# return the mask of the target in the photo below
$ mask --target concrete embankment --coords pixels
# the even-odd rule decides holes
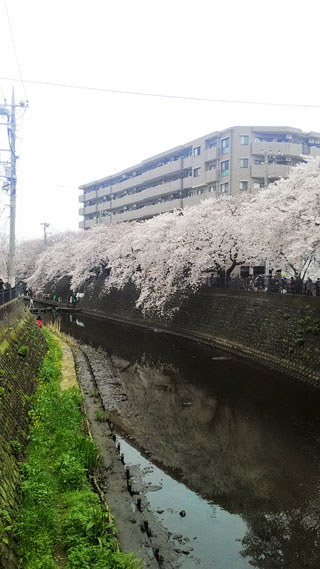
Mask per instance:
[[[238,354],[267,365],[300,380],[317,385],[320,378],[320,298],[314,297],[263,293],[204,288],[182,300],[171,318],[165,317],[159,318],[156,314],[144,316],[135,306],[137,294],[133,287],[127,286],[123,291],[114,291],[108,295],[101,295],[102,281],[97,280],[94,287],[89,287],[82,301],[82,310],[90,314],[95,314],[134,324],[163,329],[171,333],[202,341]]]
[[[36,389],[36,377],[46,349],[45,341],[34,319],[24,307],[22,300],[17,299],[5,305],[0,308],[0,569],[16,569],[18,565],[16,545],[10,533],[10,527],[17,511],[17,490],[19,483],[19,473],[18,460],[22,458],[28,432],[28,413],[30,400]]]

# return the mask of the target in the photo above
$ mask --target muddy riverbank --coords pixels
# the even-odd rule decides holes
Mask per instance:
[[[168,542],[168,535],[156,521],[147,507],[142,488],[133,490],[131,484],[133,474],[126,465],[121,452],[121,446],[116,437],[112,420],[102,421],[97,419],[98,415],[106,411],[105,398],[100,392],[93,367],[96,358],[86,345],[80,348],[74,348],[75,361],[78,371],[78,378],[84,397],[86,413],[91,433],[99,448],[101,457],[98,479],[100,488],[115,518],[118,531],[118,537],[121,550],[125,552],[132,552],[144,561],[146,569],[155,569],[161,566],[171,568],[179,566],[176,552]],[[108,407],[112,407],[118,400],[123,398],[123,393],[117,393],[115,379],[110,369],[104,368],[104,375],[105,383],[109,386],[108,401]]]

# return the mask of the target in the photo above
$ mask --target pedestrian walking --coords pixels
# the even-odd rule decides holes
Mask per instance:
[[[36,321],[39,327],[42,328],[43,324],[42,319],[40,315],[38,315],[36,319]]]
[[[312,281],[310,277],[309,277],[306,282],[305,287],[305,294],[309,296],[313,295],[312,294]]]

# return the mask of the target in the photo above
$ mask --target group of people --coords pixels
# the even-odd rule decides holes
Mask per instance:
[[[304,294],[308,296],[320,296],[320,278],[314,281],[310,278],[305,281],[293,277],[287,278],[275,275],[265,275],[261,274],[254,278],[253,276],[243,277],[239,276],[226,278],[227,277],[221,278],[212,273],[210,277],[207,277],[206,282],[207,285],[215,288],[232,288],[246,290],[272,292],[279,292],[283,294]]]
[[[33,307],[34,303],[34,299],[39,298],[43,298],[47,300],[52,300],[60,305],[65,304],[69,309],[70,307],[74,308],[78,305],[79,301],[78,295],[74,294],[67,298],[64,302],[60,295],[58,298],[56,294],[51,295],[47,293],[42,293],[39,291],[35,291],[35,292],[31,289],[26,289],[24,294],[30,298],[30,307]]]

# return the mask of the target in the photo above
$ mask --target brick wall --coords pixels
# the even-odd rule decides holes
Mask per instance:
[[[24,307],[22,300],[15,300],[0,308],[0,569],[17,569],[18,563],[16,545],[9,531],[6,530],[14,518],[17,506],[17,489],[19,485],[19,461],[23,458],[28,430],[28,411],[31,398],[35,390],[37,373],[45,351],[45,340],[34,319]]]

